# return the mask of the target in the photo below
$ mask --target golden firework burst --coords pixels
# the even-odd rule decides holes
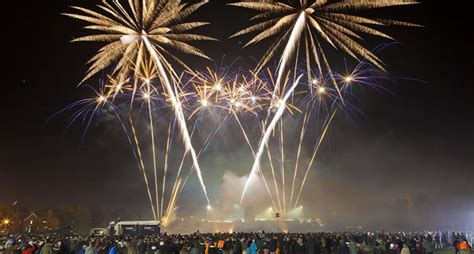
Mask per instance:
[[[323,41],[357,59],[364,58],[376,66],[383,69],[382,62],[379,58],[357,41],[362,39],[361,33],[392,39],[390,36],[372,27],[375,26],[399,25],[404,26],[419,26],[411,23],[385,19],[373,19],[349,14],[345,12],[367,9],[373,9],[385,7],[417,4],[417,1],[409,0],[342,0],[337,2],[324,0],[299,0],[286,3],[279,1],[254,1],[233,3],[229,5],[260,11],[250,19],[261,21],[236,33],[232,37],[258,32],[245,46],[257,43],[271,36],[279,36],[263,56],[256,70],[262,69],[275,55],[278,51],[293,35],[296,39],[303,38],[308,72],[309,74],[311,69],[311,63],[315,63],[321,73],[323,68],[328,68],[325,63],[327,61],[321,45]],[[296,28],[300,28],[297,34],[292,33]]]
[[[188,43],[192,41],[207,40],[216,40],[207,36],[190,33],[191,29],[209,24],[205,22],[184,22],[182,21],[208,1],[203,1],[193,4],[183,3],[179,0],[128,0],[126,4],[122,4],[118,1],[103,1],[101,5],[97,6],[100,11],[95,11],[73,5],[73,9],[79,11],[79,14],[65,13],[64,15],[87,22],[85,29],[97,32],[93,34],[74,39],[73,42],[101,42],[106,43],[89,61],[90,66],[82,82],[88,79],[95,74],[111,65],[115,65],[113,74],[121,73],[123,77],[132,70],[132,66],[140,66],[147,52],[146,46],[143,38],[147,38],[153,45],[159,58],[170,72],[174,73],[170,60],[185,66],[187,65],[171,52],[177,51],[201,57],[208,58],[202,51]]]

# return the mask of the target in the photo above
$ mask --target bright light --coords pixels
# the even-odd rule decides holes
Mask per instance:
[[[106,98],[102,95],[101,95],[97,98],[97,102],[101,103],[105,102]]]
[[[251,96],[251,100],[254,104],[256,101],[256,97],[255,96]]]
[[[326,90],[325,87],[319,87],[318,89],[318,93],[321,94],[325,93]]]
[[[145,93],[142,95],[143,99],[148,100],[150,98],[150,94],[146,93]]]
[[[274,209],[271,207],[269,207],[268,210],[270,210],[270,211]]]
[[[278,108],[282,106],[283,101],[280,99],[279,99],[276,104],[275,106]]]
[[[313,79],[312,82],[313,86],[314,85],[318,84],[318,80],[317,79]]]
[[[233,100],[232,98],[230,101],[231,104],[234,104],[235,102],[234,98]]]
[[[206,208],[208,209],[206,210],[211,210],[213,208],[209,205],[208,204]]]
[[[354,79],[355,78],[350,75],[346,77],[345,76],[344,81],[347,83],[351,83]]]
[[[125,35],[121,37],[120,40],[121,42],[125,44],[129,44],[135,41],[136,39],[137,41],[137,36],[133,35]]]
[[[241,103],[240,102],[236,102],[235,105],[236,107],[240,107],[241,105]]]
[[[216,83],[214,87],[215,90],[217,91],[221,91],[222,87],[223,86],[219,83]]]
[[[8,219],[4,219],[3,222],[4,225],[6,225],[10,224],[10,220]]]
[[[201,103],[203,107],[207,107],[208,105],[208,101],[205,99],[201,101]]]

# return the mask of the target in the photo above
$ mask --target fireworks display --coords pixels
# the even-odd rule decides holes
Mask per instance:
[[[386,80],[383,64],[376,54],[359,43],[362,33],[394,40],[389,36],[375,28],[389,25],[418,26],[410,23],[385,19],[361,17],[351,13],[361,10],[417,4],[409,0],[346,0],[338,1],[304,0],[284,2],[276,1],[243,1],[230,4],[259,12],[251,20],[257,22],[232,36],[237,36],[257,32],[246,46],[252,45],[270,37],[276,37],[253,70],[233,70],[233,66],[198,70],[190,68],[176,53],[183,53],[208,58],[204,52],[191,45],[193,41],[215,40],[211,37],[192,33],[193,29],[209,23],[188,21],[188,16],[208,2],[184,3],[179,0],[145,0],[111,1],[103,0],[97,11],[79,7],[72,7],[74,13],[64,14],[87,23],[85,29],[94,33],[72,40],[103,43],[102,47],[88,62],[89,68],[82,82],[92,79],[98,72],[108,72],[107,77],[95,91],[94,97],[75,102],[60,112],[74,109],[70,123],[82,118],[87,130],[90,123],[102,108],[113,112],[126,136],[143,178],[154,219],[160,220],[165,227],[173,221],[179,196],[190,175],[191,170],[195,171],[209,206],[210,200],[206,187],[206,170],[201,170],[199,159],[223,124],[235,124],[253,156],[254,161],[241,195],[240,204],[244,204],[248,188],[257,181],[263,181],[273,210],[285,216],[295,211],[300,203],[309,172],[314,168],[318,152],[332,124],[337,112],[346,112],[352,110],[351,99],[354,95],[353,87],[358,85],[381,88],[381,81]],[[325,53],[323,42],[345,53],[360,63],[344,74],[334,71]],[[319,133],[308,160],[300,160],[303,141],[308,139],[309,126],[318,126],[310,131]],[[170,167],[170,154],[183,154],[178,168]],[[215,127],[199,131],[199,122],[214,118]],[[285,149],[287,137],[298,142],[295,149]],[[152,153],[149,164],[143,151],[145,146],[151,147]],[[295,160],[289,163],[285,159],[289,152],[295,153]],[[294,120],[291,126],[284,125],[285,115]],[[185,159],[191,159],[191,168],[186,172]],[[192,142],[196,135],[203,136],[197,145]],[[175,144],[175,138],[180,138],[184,149]],[[262,167],[261,160],[268,160],[268,167]],[[276,68],[271,67],[272,60],[279,62]],[[146,122],[147,128],[140,128],[139,122]]]

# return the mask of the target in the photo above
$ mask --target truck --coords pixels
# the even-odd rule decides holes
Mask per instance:
[[[156,235],[160,234],[160,221],[120,221],[118,222],[111,222],[109,231],[110,235],[123,236],[129,236],[150,235]]]

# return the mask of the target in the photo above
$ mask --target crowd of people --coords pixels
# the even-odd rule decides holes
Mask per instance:
[[[243,254],[345,254],[432,254],[438,249],[446,249],[455,254],[470,254],[474,236],[470,233],[427,232],[421,233],[387,233],[383,232],[347,233],[256,233],[226,233],[204,234],[198,232],[190,235],[176,235],[124,236],[104,236],[74,235],[68,236],[48,235],[38,236],[12,235],[1,241],[0,254]]]

